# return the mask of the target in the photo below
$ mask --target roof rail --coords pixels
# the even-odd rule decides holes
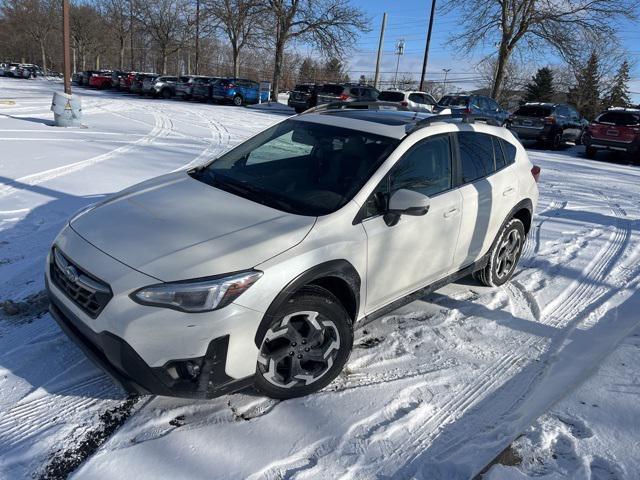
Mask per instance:
[[[337,101],[317,106],[305,111],[301,114],[316,113],[329,110],[360,109],[377,110],[390,108],[391,107],[401,111],[408,111],[408,109],[394,102],[372,101],[356,101],[352,102],[342,101]]]
[[[463,123],[472,124],[478,121],[493,126],[501,126],[501,124],[494,119],[472,114],[463,115],[457,114],[436,114],[421,120],[412,125],[408,125],[407,133],[411,133],[417,130],[436,122],[440,122],[453,121]]]

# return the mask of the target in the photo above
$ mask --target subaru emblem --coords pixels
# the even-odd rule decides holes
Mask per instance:
[[[68,265],[64,271],[64,273],[66,277],[70,282],[75,283],[78,281],[78,271],[74,268],[75,267]]]

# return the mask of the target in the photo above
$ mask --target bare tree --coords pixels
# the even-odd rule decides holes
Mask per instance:
[[[6,0],[2,6],[2,13],[9,21],[9,23],[12,27],[25,33],[28,38],[36,42],[39,47],[41,56],[42,68],[47,69],[46,52],[48,45],[49,36],[59,24],[59,19],[58,4],[52,0]]]
[[[368,21],[360,10],[350,6],[345,0],[267,0],[275,26],[275,53],[273,74],[272,99],[276,102],[282,73],[283,59],[286,46],[292,40],[305,41],[319,48],[325,53],[338,56],[343,46],[354,42],[358,31],[368,31]]]
[[[504,66],[505,73],[501,88],[496,95],[491,96],[504,106],[509,105],[520,99],[518,91],[522,90],[527,81],[530,76],[529,72],[525,71],[525,67],[514,58],[512,56]],[[477,64],[476,68],[481,78],[481,87],[491,91],[496,77],[496,71],[498,66],[498,62],[496,58],[492,56],[484,59]]]
[[[157,45],[161,59],[163,75],[167,73],[167,61],[169,56],[179,50],[187,41],[189,34],[189,9],[185,0],[152,0],[138,3],[140,20],[141,24],[145,26],[146,30]]]
[[[460,9],[464,33],[453,41],[468,52],[489,44],[495,44],[498,50],[496,67],[492,88],[492,96],[497,97],[503,84],[509,59],[517,47],[521,45],[532,51],[543,46],[550,46],[565,58],[571,58],[585,44],[591,44],[595,39],[606,37],[610,39],[615,38],[616,32],[614,27],[622,18],[633,19],[638,5],[638,0],[568,0],[564,1],[546,0],[448,0],[445,8],[449,10]]]
[[[102,0],[101,2],[105,20],[110,30],[117,41],[118,52],[119,56],[119,66],[120,70],[124,70],[124,63],[126,41],[129,37],[130,31],[130,13],[131,4],[130,0]]]
[[[233,65],[233,77],[239,77],[239,59],[242,49],[256,40],[262,18],[265,16],[265,3],[261,0],[209,0],[205,2],[206,11],[228,38],[231,49],[231,53]]]

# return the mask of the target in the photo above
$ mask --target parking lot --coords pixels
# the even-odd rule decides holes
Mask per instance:
[[[357,330],[355,348],[344,372],[321,393],[281,403],[247,391],[206,401],[150,397],[129,398],[93,365],[60,331],[46,310],[43,280],[44,259],[55,235],[74,212],[116,191],[153,176],[202,163],[293,112],[283,105],[242,107],[153,99],[112,92],[81,90],[84,128],[59,129],[52,126],[51,99],[60,82],[0,78],[0,427],[0,478],[59,477],[79,466],[74,478],[176,477],[203,478],[325,478],[468,478],[478,473],[539,419],[565,418],[563,404],[612,352],[622,362],[639,358],[640,204],[640,169],[614,154],[600,153],[595,161],[584,158],[584,147],[569,146],[560,150],[528,149],[532,162],[541,166],[540,203],[515,280],[501,288],[486,288],[469,278],[459,281]],[[591,423],[591,436],[572,435],[567,464],[546,464],[551,472],[565,468],[583,468],[597,457],[602,469],[626,473],[640,471],[640,447],[631,440],[640,427],[637,379],[608,364],[611,387],[629,382],[624,394],[601,395],[598,403],[618,401],[616,408],[627,420],[612,425]],[[570,414],[588,426],[593,415],[575,407]]]

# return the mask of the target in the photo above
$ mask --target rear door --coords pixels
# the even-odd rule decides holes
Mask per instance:
[[[518,181],[511,164],[504,156],[500,138],[491,135],[475,131],[469,126],[456,134],[461,175],[459,180],[461,184],[460,191],[462,198],[462,221],[459,239],[453,265],[458,269],[466,267],[474,262],[487,252],[504,220],[514,205],[518,190]]]

